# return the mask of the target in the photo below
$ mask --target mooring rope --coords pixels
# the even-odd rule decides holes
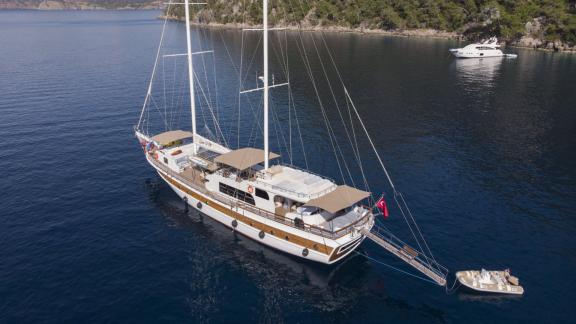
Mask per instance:
[[[446,287],[446,293],[449,295],[453,294],[461,285],[461,283],[455,277],[453,285],[449,288],[448,289],[448,285],[444,286]]]
[[[432,284],[437,285],[436,282],[427,278],[421,277],[412,273],[403,270],[393,266],[371,257],[364,253],[356,251],[353,251],[357,254],[361,255],[370,260],[384,266],[401,273]],[[445,290],[448,295],[453,294],[461,285],[459,281],[455,277],[453,284],[449,289],[448,284],[445,285]]]
[[[372,261],[402,273],[413,277],[436,285],[438,284],[434,281],[430,279],[422,277],[400,269],[391,265],[385,263],[369,256],[366,254],[356,251],[354,251],[354,252],[363,256]]]

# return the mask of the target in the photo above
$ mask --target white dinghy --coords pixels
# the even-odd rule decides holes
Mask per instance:
[[[486,293],[510,294],[517,295],[522,295],[524,291],[523,287],[519,285],[519,281],[518,278],[511,275],[509,270],[499,271],[490,271],[483,269],[480,271],[475,271],[471,270],[465,271],[460,271],[456,273],[456,278],[461,284],[473,290]]]

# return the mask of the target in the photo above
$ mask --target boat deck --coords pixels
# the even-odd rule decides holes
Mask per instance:
[[[338,229],[344,228],[350,224],[353,223],[362,218],[362,214],[352,211],[348,213],[343,215],[341,215],[336,217],[328,220],[318,225],[318,226],[328,230],[335,231],[340,230]]]
[[[296,224],[293,219],[261,209],[238,200],[234,200],[219,194],[210,192],[205,189],[203,176],[201,171],[188,167],[181,172],[176,172],[154,159],[150,157],[148,160],[157,168],[171,176],[201,192],[206,196],[219,202],[230,208],[243,209],[265,218],[297,229],[302,230],[331,239],[338,239],[348,234],[354,230],[354,226],[359,226],[365,224],[372,216],[371,212],[341,228],[332,230],[327,228],[306,224]]]
[[[181,172],[179,174],[184,177],[195,185],[200,187],[204,185],[205,180],[203,175],[202,172],[190,166],[186,168]]]
[[[332,180],[310,172],[298,169],[294,167],[281,165],[277,165],[269,169],[268,176],[258,178],[256,181],[267,186],[273,190],[284,193],[289,198],[295,198],[299,200],[304,199],[313,199],[336,189],[337,185]]]

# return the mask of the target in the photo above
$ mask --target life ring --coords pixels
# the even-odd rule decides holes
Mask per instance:
[[[251,195],[254,191],[254,188],[250,185],[248,187],[248,191]]]

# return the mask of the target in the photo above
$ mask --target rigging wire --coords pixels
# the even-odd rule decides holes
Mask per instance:
[[[206,65],[206,60],[205,55],[200,55],[202,63],[204,78],[206,84],[206,88],[205,93],[206,91],[208,96],[204,95],[208,108],[211,112],[213,119],[214,129],[217,130],[218,117],[217,114],[217,107],[215,108],[211,93],[210,84],[208,80],[208,75]],[[204,40],[208,38],[206,35],[206,29],[201,27],[197,28],[197,33],[199,34],[198,38],[202,37],[204,38],[197,43],[199,43],[200,51],[204,51],[206,49],[202,47]],[[218,137],[221,132],[217,132],[217,139]],[[224,142],[226,141],[222,133],[222,135]],[[212,112],[216,109],[216,113]],[[198,75],[196,78],[199,79]],[[200,83],[200,81],[197,82]]]
[[[300,40],[299,38],[302,48],[302,50],[297,42],[297,46],[300,54],[304,61],[304,65],[309,78],[310,78],[312,85],[317,97],[324,121],[327,126],[328,133],[330,141],[335,157],[340,174],[343,182],[346,183],[343,171],[340,162],[339,156],[338,156],[329,124],[318,89],[316,85],[309,60],[304,45],[301,32],[299,32]]]
[[[315,40],[315,36],[310,36],[311,39],[318,57],[319,61],[321,67],[333,100],[336,107],[346,134],[352,147],[352,144],[349,133],[343,118],[338,101],[336,97],[331,83],[326,70],[324,63],[322,59]],[[343,158],[346,169],[351,180],[353,185],[355,186],[354,181],[344,157],[344,155],[337,140],[336,142],[339,150]]]
[[[225,138],[219,124],[218,120],[217,120],[213,110],[208,104],[207,107],[214,121],[215,127],[216,132],[219,132],[221,135],[225,145],[227,146],[227,143],[225,142]],[[198,75],[194,72],[194,77],[198,82],[198,87],[200,88],[202,96],[203,96],[206,101],[207,102],[208,102],[208,98],[204,89],[204,88],[200,82]],[[204,122],[206,123],[205,119]],[[204,116],[204,114],[201,115]]]
[[[358,118],[359,121],[367,137],[378,160],[389,182],[389,183],[393,190],[394,194],[394,198],[413,236],[420,248],[423,253],[425,253],[420,244],[420,243],[409,222],[400,203],[398,202],[397,197],[399,192],[396,189],[390,177],[386,168],[383,163],[373,142],[353,102],[346,87],[343,88],[347,97]],[[420,231],[421,240],[425,241],[425,239]],[[436,261],[431,254],[432,260]],[[412,219],[414,219],[412,215]]]
[[[333,66],[344,89],[347,99],[351,104],[365,133],[368,138],[371,145],[394,193],[394,197],[397,204],[402,213],[405,220],[413,236],[422,252],[426,255],[426,250],[422,249],[420,241],[414,232],[404,212],[404,208],[405,208],[427,250],[432,260],[436,263],[436,261],[426,241],[415,220],[402,195],[396,189],[387,170],[382,161],[369,134],[366,129],[362,120],[345,86],[340,73],[334,61],[332,54],[327,45],[325,40],[324,33],[321,33],[322,40],[326,48]],[[321,65],[325,74],[330,89],[332,89],[329,79],[326,74],[322,60],[320,56],[313,36],[311,38],[317,53]],[[324,108],[318,94],[313,78],[311,77],[312,82],[320,103],[320,107],[324,116]],[[309,74],[311,73],[309,61],[305,56],[305,65]],[[303,11],[304,8],[301,0],[297,1]],[[401,204],[397,198],[399,194],[404,207],[403,209]],[[342,122],[343,119],[338,106],[336,103]],[[328,128],[331,128],[328,120],[326,123],[326,116],[325,121]],[[300,39],[303,49],[304,47],[302,37]],[[343,162],[347,168],[346,160],[343,158]],[[329,131],[329,135],[334,133]],[[358,147],[355,152],[359,152]],[[304,53],[306,56],[306,52],[304,49]],[[346,127],[345,128],[348,135]],[[335,99],[334,94],[333,97]],[[345,126],[344,121],[343,124]]]
[[[162,31],[160,41],[157,51],[155,61],[153,68],[151,77],[147,93],[142,109],[138,123],[136,127],[136,129],[140,129],[140,127],[144,113],[145,108],[146,109],[149,98],[151,95],[153,82],[155,77],[157,65],[163,42],[164,38],[165,30],[168,18],[168,14],[166,16],[163,23]],[[170,0],[169,4],[168,5],[168,9],[169,11],[172,1],[172,0]]]
[[[431,283],[436,285],[436,282],[430,279],[416,275],[412,273],[403,270],[388,264],[369,256],[366,254],[355,250],[354,252],[359,255],[361,255],[370,260],[377,263],[378,264],[385,266],[391,269],[420,280]]]

